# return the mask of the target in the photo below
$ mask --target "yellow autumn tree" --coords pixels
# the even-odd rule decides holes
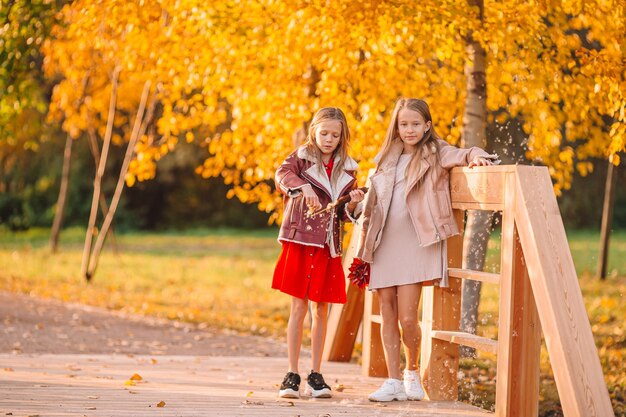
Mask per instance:
[[[88,280],[95,271],[99,254],[125,182],[132,185],[136,179],[145,180],[154,176],[155,162],[160,156],[174,148],[181,135],[191,141],[193,130],[217,125],[223,112],[215,111],[217,104],[210,79],[216,72],[207,73],[205,69],[214,67],[203,64],[197,71],[198,47],[208,41],[205,18],[188,16],[189,11],[198,6],[200,2],[180,2],[165,9],[158,2],[76,1],[61,11],[63,24],[55,28],[53,39],[45,44],[46,72],[51,76],[61,75],[63,79],[54,89],[50,110],[50,119],[62,121],[64,129],[76,138],[87,135],[92,141],[92,148],[102,141],[102,151],[99,158],[81,272]],[[94,257],[90,259],[101,181],[104,174],[110,142],[121,145],[128,142],[126,156],[111,204],[111,212],[106,215],[93,250]],[[210,54],[204,54],[202,59],[210,59]]]
[[[269,181],[278,162],[293,146],[292,135],[304,126],[318,107],[326,105],[336,105],[347,111],[355,138],[353,153],[368,167],[381,142],[389,110],[399,95],[424,97],[432,106],[438,130],[453,144],[460,138],[465,92],[466,37],[470,31],[487,53],[487,108],[492,113],[498,112],[501,124],[513,116],[522,119],[528,139],[527,157],[549,166],[557,191],[570,185],[574,168],[584,173],[590,169],[589,157],[609,157],[624,149],[623,134],[623,77],[624,15],[623,2],[485,2],[483,21],[478,20],[478,11],[462,2],[382,2],[336,1],[331,4],[326,2],[289,3],[253,2],[237,16],[239,31],[230,34],[228,56],[220,61],[231,69],[222,93],[231,108],[232,120],[228,130],[208,140],[210,156],[199,171],[205,176],[222,176],[233,187],[231,193],[243,201],[259,201],[261,210],[274,211],[278,200],[270,197],[272,188]],[[602,67],[586,64],[591,59],[604,59]],[[607,116],[616,120],[612,128],[603,120]]]
[[[591,1],[485,2],[483,19],[466,1],[379,2],[338,0],[284,1],[257,0],[220,2],[80,0],[64,9],[65,27],[59,28],[48,49],[51,71],[61,72],[65,78],[55,91],[50,113],[62,116],[65,129],[78,136],[91,124],[104,134],[113,67],[120,65],[119,100],[114,141],[125,142],[130,134],[130,119],[137,107],[142,83],[149,78],[153,84],[157,110],[146,134],[140,139],[126,179],[129,184],[154,177],[155,162],[182,140],[198,140],[207,147],[208,157],[197,172],[205,177],[220,177],[232,187],[230,194],[245,202],[257,202],[261,210],[276,213],[280,203],[271,183],[276,166],[294,146],[293,134],[301,133],[317,108],[330,104],[345,109],[354,137],[352,152],[366,172],[381,143],[391,108],[399,95],[423,97],[430,103],[438,131],[449,141],[456,144],[461,137],[466,89],[467,36],[471,33],[487,52],[487,108],[502,123],[513,116],[522,120],[528,139],[528,157],[550,166],[557,190],[570,185],[573,170],[589,171],[588,157],[615,155],[624,148],[623,95],[624,1]],[[86,77],[93,88],[83,106],[73,106]]]

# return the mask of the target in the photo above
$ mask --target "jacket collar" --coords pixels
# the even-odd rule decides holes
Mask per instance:
[[[388,167],[390,165],[395,166],[399,157],[402,153],[403,149],[403,144],[400,138],[396,138],[391,145],[390,151],[385,159],[386,160],[382,160],[382,151],[375,156],[374,161],[379,167],[384,168]],[[422,157],[425,159],[429,157],[437,152],[437,144],[432,144],[425,148]]]
[[[297,150],[297,155],[300,159],[304,159],[314,164],[317,164],[317,160],[315,155],[311,154],[308,150],[306,146],[302,145]],[[347,171],[353,171],[357,169],[358,165],[355,160],[348,156],[345,161],[343,169]],[[334,159],[334,163],[338,163],[339,159],[339,155],[335,155]]]
[[[320,167],[315,156],[310,153],[305,146],[300,146],[297,151],[297,156],[312,163],[312,165],[305,171],[306,175],[325,191],[330,196],[333,201],[337,199],[348,185],[352,183],[355,179],[354,174],[346,171],[355,171],[358,167],[358,166],[355,160],[348,156],[344,164],[343,171],[339,175],[337,179],[337,183],[335,187],[332,186],[330,180],[326,174],[324,169]],[[339,157],[337,154],[334,158],[335,167],[339,161]]]
[[[401,140],[397,139],[392,145],[385,159],[382,159],[382,152],[377,155],[374,160],[378,166],[377,173],[372,176],[372,180],[376,186],[376,193],[380,196],[380,200],[384,202],[390,201],[390,195],[392,192],[395,179],[395,172],[398,161],[403,151],[403,145]],[[418,181],[423,177],[434,161],[432,158],[437,152],[437,144],[432,144],[424,149],[421,162],[418,169],[418,173],[406,187],[406,193],[413,189]]]

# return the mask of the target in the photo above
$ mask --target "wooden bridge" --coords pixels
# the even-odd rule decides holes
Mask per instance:
[[[285,372],[286,358],[163,356],[87,355],[22,355],[2,354],[0,358],[0,416],[79,417],[213,417],[217,416],[266,417],[336,417],[341,416],[354,417],[375,416],[386,417],[409,416],[484,417],[490,415],[484,411],[462,403],[445,401],[397,402],[386,404],[370,403],[366,395],[380,385],[380,379],[362,376],[358,365],[338,362],[324,364],[324,374],[336,392],[332,399],[310,399],[286,400],[277,398],[278,384]],[[127,382],[135,372],[143,378],[131,385]],[[301,363],[301,369],[307,369],[310,359]]]
[[[474,168],[455,168],[451,174],[451,198],[457,221],[462,231],[466,209],[502,211],[502,232],[500,270],[498,274],[462,269],[463,235],[448,239],[450,288],[425,287],[423,292],[422,323],[421,374],[429,399],[456,401],[458,395],[457,375],[459,359],[458,346],[463,345],[497,354],[496,417],[528,417],[538,415],[540,353],[542,329],[565,417],[608,417],[614,415],[584,304],[562,221],[547,168],[511,165]],[[380,336],[380,319],[377,302],[371,292],[362,292],[351,285],[347,305],[331,313],[324,359],[342,361],[350,358],[361,321],[363,326],[363,374],[368,375],[387,375]],[[465,279],[500,284],[498,341],[460,332],[461,283]],[[355,233],[344,262],[349,266],[359,232]]]

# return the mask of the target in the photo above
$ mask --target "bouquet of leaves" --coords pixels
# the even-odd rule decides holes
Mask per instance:
[[[361,289],[363,289],[369,284],[370,278],[370,264],[358,258],[354,258],[352,263],[349,268],[349,272],[348,277],[351,283],[355,285]]]

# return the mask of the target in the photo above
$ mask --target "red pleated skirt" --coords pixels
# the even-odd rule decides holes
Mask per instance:
[[[313,302],[346,303],[345,277],[340,257],[332,258],[327,244],[324,248],[308,246],[292,242],[282,242],[282,249],[273,275],[272,288],[301,299],[307,298]]]

